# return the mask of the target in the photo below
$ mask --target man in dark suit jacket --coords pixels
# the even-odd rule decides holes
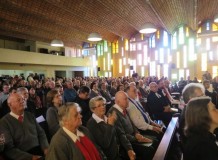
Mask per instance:
[[[209,80],[205,80],[203,83],[203,84],[205,88],[205,95],[211,97],[211,99],[213,103],[216,107],[217,108],[218,108],[218,104],[217,97],[218,96],[216,91],[214,90],[213,89],[211,93],[208,89],[210,88],[210,81]]]
[[[153,157],[154,151],[153,147],[144,145],[142,144],[148,143],[152,144],[152,140],[148,139],[141,135],[133,124],[132,124],[130,119],[126,111],[126,109],[129,105],[128,97],[127,96],[125,92],[121,91],[118,91],[115,97],[115,105],[109,110],[109,114],[110,113],[116,112],[117,116],[117,121],[115,122],[115,126],[116,130],[118,133],[122,132],[126,135],[120,139],[121,146],[128,152],[129,157],[133,156],[133,153],[130,154],[129,151],[131,148],[131,146],[136,153],[136,156],[141,158],[142,159],[150,159]]]
[[[158,93],[158,87],[156,83],[155,82],[151,82],[149,85],[150,89],[150,92],[147,98],[147,105],[148,105],[150,109],[152,114],[153,114],[153,118],[158,120],[162,120],[167,127],[170,121],[171,121],[172,115],[173,110],[171,108],[164,97],[159,94]]]

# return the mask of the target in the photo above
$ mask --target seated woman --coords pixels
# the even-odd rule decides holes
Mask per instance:
[[[96,82],[92,82],[90,86],[91,91],[90,94],[90,98],[97,97],[95,96],[100,96],[101,95],[99,91],[98,90],[97,83]]]
[[[58,119],[58,109],[62,104],[62,97],[58,90],[52,90],[47,93],[47,102],[49,107],[46,114],[46,118],[48,125],[50,136],[52,137],[60,127]]]
[[[216,109],[214,104],[212,103],[210,98],[206,96],[204,96],[200,97],[192,98],[189,102],[186,108],[185,118],[186,122],[185,130],[185,134],[187,137],[184,148],[184,160],[213,160],[218,159],[218,148],[214,134],[213,135],[214,131],[218,126],[218,110]]]
[[[53,137],[50,144],[47,156],[46,157],[47,160],[100,160],[101,158],[99,153],[94,145],[90,139],[90,136],[88,130],[84,127],[80,126],[82,125],[82,117],[80,113],[81,109],[78,105],[77,103],[70,102],[58,109],[58,115],[60,122],[61,127]]]
[[[106,155],[107,159],[108,160],[117,160],[119,159],[118,146],[116,138],[116,134],[115,129],[113,126],[115,121],[116,121],[116,113],[111,114],[109,117],[107,117],[105,116],[106,108],[106,101],[103,97],[99,96],[92,98],[89,103],[90,110],[93,112],[92,116],[89,120],[87,124],[87,127],[91,133],[94,138],[94,140],[104,153]]]

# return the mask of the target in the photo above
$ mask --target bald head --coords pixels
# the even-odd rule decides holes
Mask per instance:
[[[116,93],[115,98],[115,103],[123,109],[126,109],[129,105],[129,103],[127,95],[124,91],[120,91]]]
[[[14,114],[18,115],[22,115],[24,111],[25,102],[23,97],[19,94],[17,93],[12,93],[14,94],[10,94],[10,96],[8,98],[7,102],[10,109]]]

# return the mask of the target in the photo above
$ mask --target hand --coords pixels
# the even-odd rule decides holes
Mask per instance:
[[[162,133],[162,129],[158,127],[153,126],[153,131],[157,132],[158,133]]]
[[[46,154],[47,156],[48,151],[48,148],[47,148],[43,150],[45,156]]]
[[[115,111],[113,111],[111,115],[110,113],[108,116],[108,124],[113,125],[114,125],[115,122],[117,118],[117,116]]]
[[[32,160],[37,160],[41,158],[41,156],[35,155],[33,155],[32,158]]]
[[[171,112],[171,110],[170,106],[164,106],[164,112]]]
[[[151,143],[153,141],[150,139],[145,137],[138,133],[135,135],[135,139],[136,138],[138,142]]]
[[[129,150],[128,152],[128,156],[130,160],[135,160],[136,158],[135,152],[133,150]]]

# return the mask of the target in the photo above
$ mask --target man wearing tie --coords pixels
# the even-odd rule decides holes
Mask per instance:
[[[24,99],[22,96],[17,93],[16,93],[9,95],[8,101],[8,105],[10,108],[11,112],[6,115],[2,118],[0,122],[0,126],[3,128],[3,132],[5,136],[5,147],[4,154],[5,154],[7,158],[11,159],[22,160],[20,159],[31,160],[36,160],[43,156],[47,154],[48,142],[45,134],[43,130],[36,121],[34,116],[33,114],[28,112],[24,112],[24,108],[25,104]]]
[[[126,88],[126,92],[128,96],[129,102],[129,106],[127,109],[129,116],[134,125],[140,130],[142,134],[153,136],[159,140],[160,141],[162,137],[162,133],[161,126],[152,121],[148,113],[146,112],[145,111],[143,107],[139,101],[137,101],[137,88],[134,86],[129,86]]]
[[[124,135],[119,137],[119,140],[121,144],[120,149],[124,149],[128,154],[128,156],[130,160],[134,160],[135,158],[135,152],[137,157],[141,157],[138,159],[148,159],[146,160],[152,159],[155,150],[154,150],[152,146],[147,146],[143,144],[146,143],[151,143],[152,141],[151,139],[147,138],[146,138],[139,133],[136,127],[132,124],[130,119],[128,113],[126,113],[126,109],[129,105],[128,97],[127,96],[125,92],[121,91],[120,91],[116,93],[115,98],[115,106],[111,107],[108,113],[112,113],[115,112],[117,116],[117,120],[114,124],[116,131],[119,135]]]

